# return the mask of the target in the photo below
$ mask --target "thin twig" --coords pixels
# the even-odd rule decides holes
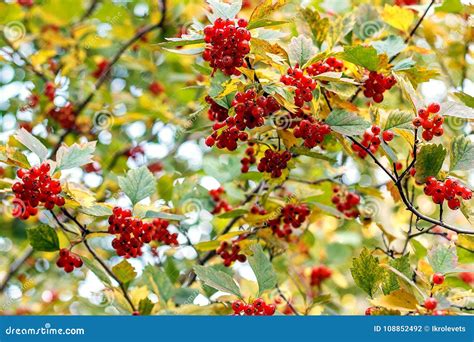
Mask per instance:
[[[18,271],[21,267],[26,261],[33,253],[34,251],[32,247],[28,246],[18,258],[11,264],[7,273],[0,285],[0,293],[3,293],[7,285],[11,279]]]

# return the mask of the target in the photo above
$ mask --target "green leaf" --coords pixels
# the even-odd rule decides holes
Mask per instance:
[[[454,270],[457,266],[458,261],[457,257],[456,250],[453,246],[449,246],[441,244],[437,244],[428,252],[428,260],[433,269],[434,273],[447,273]]]
[[[52,228],[47,225],[42,224],[38,226],[32,227],[27,229],[27,236],[31,246],[36,250],[39,251],[51,252],[59,250],[59,240],[56,231]]]
[[[158,179],[157,186],[157,190],[159,195],[162,199],[166,201],[170,201],[172,199],[174,187],[173,184],[174,180],[174,176],[172,175],[167,175],[165,174]]]
[[[349,136],[354,136],[363,134],[371,125],[369,122],[358,116],[343,109],[335,109],[330,113],[325,122],[327,124],[331,127],[332,130],[341,134]]]
[[[88,142],[84,144],[79,144],[75,143],[71,146],[62,145],[58,150],[56,154],[56,160],[58,164],[57,168],[60,170],[64,170],[82,166],[91,162],[92,162],[92,157],[96,147],[96,141]]]
[[[152,311],[155,304],[147,297],[142,299],[141,299],[139,303],[139,307],[138,310],[141,316],[150,315]]]
[[[112,209],[104,203],[94,203],[94,204],[88,207],[79,207],[78,210],[79,211],[84,214],[92,216],[97,217],[109,216],[112,215]]]
[[[135,270],[131,264],[125,259],[119,263],[112,268],[112,271],[115,275],[119,281],[125,284],[130,282],[131,281],[135,278],[137,274]]]
[[[412,113],[410,112],[396,110],[391,112],[390,113],[386,121],[384,128],[384,130],[387,130],[396,128],[401,129],[413,131],[413,126],[412,121],[414,117]]]
[[[389,265],[404,274],[407,278],[411,279],[412,274],[410,266],[409,258],[409,254],[402,256],[402,257],[390,260]],[[397,275],[390,271],[387,271],[387,276],[383,284],[382,288],[385,295],[389,294],[394,291],[399,289],[400,287],[398,280]]]
[[[435,12],[454,13],[463,13],[464,11],[464,6],[461,1],[462,0],[444,0],[441,6],[439,6],[435,8]]]
[[[270,261],[263,251],[261,244],[253,244],[250,248],[254,254],[248,258],[251,267],[256,277],[259,288],[259,296],[266,290],[270,289],[274,289],[277,283],[277,278],[271,262]]]
[[[418,260],[423,259],[427,254],[427,249],[418,241],[414,239],[413,238],[410,242],[413,248],[415,255]]]
[[[304,35],[300,35],[297,37],[293,37],[290,42],[288,46],[288,53],[291,60],[295,63],[297,63],[302,66],[316,53],[316,49],[313,44],[312,40]]]
[[[144,276],[147,281],[151,286],[150,287],[154,289],[156,287],[161,298],[165,304],[174,294],[174,287],[170,279],[165,273],[157,267],[149,264],[144,268]]]
[[[81,259],[82,259],[86,267],[93,273],[104,283],[110,286],[112,286],[112,284],[109,276],[91,260],[81,255]]]
[[[329,18],[322,18],[320,14],[316,11],[308,7],[300,11],[303,17],[305,22],[307,23],[311,30],[314,39],[320,46],[324,42],[329,32],[330,23]]]
[[[175,221],[180,221],[186,219],[186,216],[173,214],[164,212],[160,212],[152,210],[148,210],[145,214],[144,218],[158,218],[166,220]]]
[[[375,292],[381,283],[384,279],[385,275],[385,270],[379,265],[379,261],[377,257],[372,256],[368,249],[364,248],[359,256],[359,257],[353,259],[351,271],[352,276],[357,286],[363,290],[372,298]]]
[[[380,61],[377,51],[373,46],[366,46],[358,45],[356,46],[346,46],[343,53],[341,53],[339,57],[348,62],[361,66],[370,70],[371,71],[377,71]]]
[[[25,129],[21,128],[22,129],[18,130],[14,136],[17,141],[18,141],[39,157],[41,161],[45,160],[48,154],[47,148],[35,137]]]
[[[451,143],[450,154],[450,171],[457,170],[469,170],[474,168],[474,143],[466,136],[461,135],[454,138]]]
[[[121,189],[129,198],[133,205],[145,198],[154,194],[156,190],[156,181],[154,177],[151,173],[146,166],[141,166],[140,168],[134,169],[128,171],[126,177],[118,177],[118,182]]]
[[[406,48],[406,44],[405,44],[403,39],[399,36],[391,35],[386,39],[382,41],[376,41],[372,43],[372,46],[377,50],[378,54],[381,54],[386,53],[389,58],[394,56],[400,53]]]
[[[463,92],[458,92],[454,93],[454,95],[465,104],[469,107],[472,108],[474,108],[474,97],[470,95]]]
[[[462,118],[467,119],[474,119],[474,109],[466,106],[457,102],[452,101],[448,101],[443,103],[442,102],[441,107],[440,114],[446,116],[450,116]]]
[[[203,283],[218,290],[241,297],[240,290],[238,286],[235,282],[231,276],[221,271],[216,270],[210,267],[206,267],[198,265],[194,266],[194,270],[196,274]]]
[[[291,152],[296,154],[301,155],[307,156],[312,158],[319,159],[331,162],[336,162],[336,160],[324,154],[318,152],[312,151],[309,149],[305,147],[291,147]]]
[[[164,42],[157,44],[163,47],[168,48],[174,47],[191,45],[200,44],[204,43],[204,38],[191,39],[181,38],[166,38],[167,40],[168,41]]]
[[[248,210],[244,209],[235,209],[228,212],[224,212],[224,213],[218,215],[217,217],[223,219],[233,218],[242,216],[248,213]]]
[[[189,288],[178,288],[176,291],[175,295],[173,296],[173,300],[176,304],[180,305],[193,304],[193,303],[195,299],[200,293],[198,290]]]
[[[474,235],[460,234],[458,236],[457,247],[457,251],[458,259],[459,263],[464,264],[469,264],[474,263]]]
[[[228,19],[232,19],[236,17],[236,15],[240,12],[242,5],[242,0],[232,0],[228,2],[225,2],[217,0],[205,0],[210,5],[212,12],[208,12],[207,15],[209,19],[212,23],[218,18]]]
[[[420,151],[417,156],[415,164],[416,173],[415,176],[418,182],[424,183],[427,177],[432,176],[436,177],[440,171],[447,153],[445,148],[440,143],[439,145],[433,144],[428,144],[421,147]]]
[[[391,69],[395,71],[407,70],[413,68],[416,64],[416,62],[411,58],[407,58],[398,62],[398,63]]]

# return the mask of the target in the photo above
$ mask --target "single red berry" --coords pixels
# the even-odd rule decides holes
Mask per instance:
[[[424,307],[428,310],[432,311],[433,310],[436,308],[438,303],[436,299],[432,297],[430,297],[426,299],[424,303]]]
[[[445,279],[444,275],[440,273],[435,273],[432,278],[432,282],[437,285],[439,285],[443,283]]]
[[[394,136],[394,133],[391,131],[389,130],[387,130],[382,133],[382,137],[385,142],[389,142],[389,141],[393,140]]]
[[[440,110],[440,105],[437,103],[431,103],[428,107],[428,109],[427,107],[428,112],[433,113],[438,113]]]

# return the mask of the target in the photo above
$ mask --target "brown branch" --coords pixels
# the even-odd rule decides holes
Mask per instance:
[[[76,114],[79,115],[82,111],[91,101],[94,97],[97,92],[105,82],[111,71],[113,67],[119,60],[124,53],[141,38],[145,35],[155,30],[163,27],[165,20],[167,9],[166,0],[161,0],[161,19],[157,24],[151,25],[139,31],[120,48],[111,60],[108,65],[95,84],[94,89],[85,99],[85,100],[80,103],[76,109]]]
[[[88,250],[94,258],[103,268],[108,274],[111,277],[119,284],[120,289],[121,289],[124,296],[124,297],[129,304],[132,310],[132,311],[136,311],[136,308],[128,293],[127,289],[122,281],[121,282],[108,266],[95,252],[89,244],[88,240],[84,240],[84,244]]]
[[[74,25],[76,25],[82,22],[88,18],[90,16],[91,16],[97,7],[100,1],[101,0],[92,0],[91,3],[87,9],[76,24]]]
[[[4,293],[3,292],[11,279],[18,271],[21,267],[26,261],[33,253],[34,251],[32,247],[28,246],[23,252],[21,256],[20,256],[11,264],[7,273],[0,285],[0,293]]]

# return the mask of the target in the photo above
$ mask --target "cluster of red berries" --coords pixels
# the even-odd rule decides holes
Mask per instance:
[[[170,246],[175,246],[179,245],[177,238],[178,238],[178,233],[170,233],[168,229],[169,221],[162,219],[156,218],[151,223],[153,227],[152,240],[157,241]]]
[[[29,170],[19,169],[17,172],[17,176],[22,180],[13,184],[12,189],[15,194],[16,199],[21,201],[23,206],[20,211],[16,212],[17,216],[22,219],[25,220],[37,214],[37,208],[40,203],[43,203],[44,207],[49,210],[53,209],[55,205],[58,206],[63,206],[65,202],[64,198],[60,195],[61,187],[59,180],[54,180],[49,176],[50,166],[48,163],[44,163],[37,167],[33,167]]]
[[[232,210],[232,206],[224,199],[223,200],[222,196],[225,192],[224,187],[220,187],[216,189],[209,190],[209,194],[215,203],[215,206],[213,210],[212,209],[212,214],[218,214],[222,212],[222,211],[227,212],[231,210]]]
[[[440,110],[440,105],[437,103],[432,103],[425,109],[418,109],[418,116],[413,119],[413,125],[416,127],[423,127],[422,138],[426,141],[430,141],[435,136],[442,136],[444,132],[442,125],[444,121],[444,117],[439,114],[437,114]],[[435,114],[431,119],[430,114]]]
[[[112,246],[116,251],[118,255],[127,258],[133,258],[142,255],[141,247],[145,244],[155,240],[168,245],[178,245],[177,234],[170,234],[167,228],[170,222],[160,219],[156,219],[151,223],[146,223],[139,219],[133,217],[131,211],[127,209],[123,209],[119,207],[115,207],[112,214],[108,220],[109,224],[108,233],[118,235],[112,242]]]
[[[216,103],[210,96],[205,96],[205,100],[210,106],[210,107],[208,111],[208,116],[209,120],[214,121],[222,122],[226,120],[228,117],[228,109],[225,108]]]
[[[276,100],[271,96],[266,96],[264,95],[258,96],[254,89],[249,89],[244,92],[237,92],[233,101],[232,100],[232,105],[235,109],[236,116],[226,119],[228,126],[232,126],[235,125],[238,129],[242,131],[246,128],[252,129],[256,127],[261,127],[264,123],[264,118],[270,114],[280,109],[280,106]]]
[[[47,82],[45,86],[44,93],[44,94],[49,100],[49,101],[53,102],[54,101],[56,89],[54,84],[51,82]]]
[[[344,214],[347,218],[357,218],[359,215],[359,211],[358,206],[360,202],[360,196],[356,193],[344,190],[338,187],[334,187],[333,190],[334,194],[331,199],[332,203],[336,205],[337,210]]]
[[[204,28],[205,41],[207,44],[203,54],[203,59],[208,62],[214,70],[219,69],[227,75],[234,75],[238,76],[242,73],[236,69],[244,65],[244,58],[250,51],[250,45],[249,41],[251,37],[250,33],[246,28],[248,24],[247,20],[243,19],[239,19],[236,27],[235,20],[218,18],[213,25],[209,25]]]
[[[331,277],[332,273],[331,269],[324,265],[320,265],[322,266],[317,266],[312,269],[311,274],[310,285],[313,286],[320,286],[323,281]]]
[[[64,271],[68,273],[72,272],[75,268],[79,268],[83,266],[83,262],[80,257],[70,252],[71,251],[65,248],[64,248],[62,249],[61,249],[59,253],[59,257],[56,263],[56,265],[60,268],[64,268]]]
[[[250,304],[246,304],[238,299],[232,303],[232,308],[234,312],[234,315],[259,316],[270,316],[274,315],[277,307],[273,304],[266,304],[262,298],[257,298]]]
[[[163,85],[160,83],[156,81],[153,81],[149,86],[149,91],[156,96],[164,92],[165,89]]]
[[[254,144],[255,143],[249,142],[249,148],[248,146],[245,152],[246,156],[247,157],[242,158],[241,161],[242,166],[241,167],[241,172],[246,174],[249,170],[250,165],[255,164],[256,162],[255,151],[254,146],[253,148]]]
[[[362,146],[366,147],[368,149],[373,153],[376,153],[381,143],[380,134],[381,130],[379,126],[374,125],[364,133],[362,141],[360,142]],[[357,153],[360,158],[364,159],[368,155],[367,151],[357,144],[353,143],[351,147]],[[387,143],[394,139],[394,134],[391,130],[387,130],[382,133],[382,139]]]
[[[431,311],[435,310],[438,304],[438,303],[436,299],[432,297],[427,297],[424,302],[424,306],[427,310]]]
[[[297,107],[303,107],[305,102],[310,102],[313,98],[312,91],[316,88],[317,82],[307,75],[304,75],[304,71],[296,64],[295,68],[290,68],[287,70],[287,74],[281,77],[280,81],[286,85],[296,87],[294,100]]]
[[[306,204],[287,204],[282,208],[280,213],[278,217],[274,219],[271,219],[266,222],[266,225],[271,228],[276,235],[281,238],[288,237],[292,232],[292,228],[299,228],[310,214],[310,210]]]
[[[320,61],[311,65],[306,68],[306,71],[309,75],[314,76],[327,72],[339,72],[343,70],[344,66],[343,62],[339,60],[334,57],[330,57],[323,61]]]
[[[447,199],[449,209],[455,210],[459,209],[461,204],[461,200],[468,200],[472,198],[472,191],[455,180],[448,178],[444,182],[436,180],[436,178],[431,176],[427,178],[424,190],[425,194],[432,197],[433,202],[437,204],[442,204]]]
[[[368,98],[373,98],[373,101],[377,103],[381,103],[384,98],[383,94],[386,90],[390,90],[396,83],[395,77],[391,76],[385,76],[376,72],[370,71],[368,79],[364,83],[364,96]]]
[[[59,123],[62,128],[67,130],[72,129],[76,126],[76,114],[72,104],[68,103],[63,107],[56,107],[51,109],[48,113],[49,116]]]
[[[264,154],[264,157],[258,162],[257,168],[259,172],[263,172],[270,173],[272,178],[279,178],[282,174],[282,170],[287,169],[287,164],[292,157],[289,151],[278,152],[280,151],[274,151],[270,149],[267,149]]]
[[[239,140],[242,141],[248,141],[248,135],[246,132],[242,132],[232,123],[236,122],[228,119],[233,119],[233,117],[229,117],[225,122],[218,122],[214,123],[213,128],[214,132],[206,138],[205,142],[208,147],[212,147],[215,143],[217,148],[222,149],[226,148],[230,151],[236,150],[238,146],[237,144]],[[229,120],[229,125],[227,128],[227,120]]]
[[[221,257],[224,261],[224,266],[229,267],[234,261],[245,262],[247,259],[245,255],[244,254],[240,254],[241,249],[239,245],[236,243],[232,242],[232,244],[228,244],[230,243],[223,241],[219,247],[216,251],[217,254],[221,256]]]
[[[267,214],[267,210],[264,208],[256,204],[253,204],[250,210],[250,213],[254,215],[265,215]]]
[[[96,64],[96,70],[93,71],[92,76],[98,79],[99,78],[106,72],[109,66],[109,62],[105,59]]]
[[[320,121],[314,120],[304,120],[300,121],[298,126],[294,129],[293,133],[296,138],[300,138],[304,139],[304,146],[310,149],[323,142],[325,136],[331,132],[330,126]]]

